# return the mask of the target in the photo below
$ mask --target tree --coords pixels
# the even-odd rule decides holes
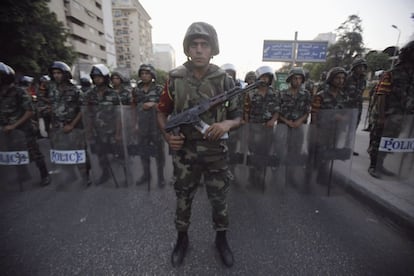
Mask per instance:
[[[0,36],[2,40],[0,44],[0,60],[6,63],[15,69],[18,74],[40,75],[46,73],[49,66],[55,60],[63,61],[71,65],[75,58],[74,50],[66,44],[68,33],[65,29],[62,23],[58,21],[55,14],[50,12],[47,3],[51,0],[21,0],[17,1],[9,0],[3,0],[0,4]]]
[[[368,66],[368,69],[373,72],[375,72],[381,70],[387,70],[390,66],[390,60],[388,54],[380,52],[379,54],[377,51],[372,51],[367,54],[365,58],[366,58]]]

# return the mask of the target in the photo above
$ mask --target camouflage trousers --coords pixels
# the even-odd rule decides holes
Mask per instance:
[[[176,196],[176,209],[175,224],[177,231],[187,231],[190,225],[191,209],[193,200],[200,183],[201,176],[204,175],[204,182],[208,198],[212,207],[212,214],[213,226],[216,231],[227,230],[229,224],[227,203],[226,198],[229,190],[229,186],[231,175],[228,169],[227,162],[227,156],[225,152],[217,153],[219,152],[200,151],[195,143],[190,145],[187,145],[181,150],[177,152],[173,159],[174,165],[174,174],[176,178],[174,185]]]

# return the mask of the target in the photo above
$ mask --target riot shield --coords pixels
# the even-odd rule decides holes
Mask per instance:
[[[86,147],[84,133],[82,129],[74,129],[70,132],[66,133],[61,129],[52,129],[49,136],[51,145],[50,154],[50,162],[52,166],[50,173],[53,182],[58,190],[81,190],[87,187],[88,183],[88,177]]]
[[[126,124],[134,124],[130,127],[124,128],[125,132],[128,155],[130,164],[134,168],[131,173],[131,184],[140,187],[145,187],[148,191],[152,187],[163,188],[167,182],[170,182],[172,178],[172,166],[171,158],[168,154],[168,147],[164,140],[162,135],[157,125],[155,108],[145,110],[139,107],[123,112],[132,118],[126,120]]]
[[[272,171],[273,185],[269,187],[270,189],[277,187],[283,191],[287,189],[293,189],[301,193],[306,193],[310,192],[306,176],[306,170],[308,163],[308,143],[309,125],[303,125],[297,128],[292,128],[285,124],[279,123],[276,127],[274,133],[272,154],[277,162],[276,163]]]
[[[307,166],[307,176],[309,188],[312,193],[320,193],[328,195],[335,193],[342,193],[343,189],[348,183],[349,176],[351,175],[351,164],[355,138],[355,132],[358,112],[357,109],[331,109],[327,110],[320,110],[317,115],[316,120],[310,125],[309,148],[309,158]]]
[[[0,164],[1,190],[10,191],[24,190],[27,187],[31,187],[34,183],[32,175],[34,175],[32,166],[30,164],[29,153],[28,151],[26,137],[24,132],[20,130],[14,130],[9,133],[5,133],[0,128]]]
[[[91,167],[90,178],[94,185],[101,185],[105,187],[127,187],[129,179],[128,173],[131,169],[126,161],[128,158],[125,141],[123,127],[125,124],[121,121],[124,119],[121,115],[122,106],[106,105],[89,105],[81,108],[86,140],[86,146]]]
[[[379,149],[377,160],[377,172],[381,174],[381,177],[399,178],[400,180],[411,184],[414,183],[414,115],[394,115],[387,118],[384,123],[384,127]]]

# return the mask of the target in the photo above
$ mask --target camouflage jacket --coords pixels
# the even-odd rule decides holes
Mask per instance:
[[[386,98],[385,103],[385,115],[406,114],[414,114],[414,66],[406,64],[397,64],[395,68],[389,71],[384,73],[377,87],[376,96],[385,95]]]
[[[351,73],[347,78],[344,85],[344,91],[347,95],[349,98],[349,103],[350,107],[355,108],[362,108],[363,98],[363,93],[366,87],[366,81],[365,76],[358,76],[353,73]]]
[[[245,98],[245,102],[244,107],[250,123],[264,123],[270,120],[275,113],[280,112],[280,92],[276,91],[271,87],[269,87],[268,90],[264,96],[260,95],[258,89],[256,89],[249,91]]]
[[[311,107],[311,96],[309,92],[305,89],[301,88],[298,93],[298,94],[294,96],[289,89],[283,90],[280,93],[280,115],[289,120],[293,120],[294,121],[300,118],[304,115],[310,113]]]
[[[51,103],[52,111],[52,124],[55,127],[62,127],[62,124],[69,123],[75,118],[80,111],[81,102],[79,89],[74,85],[70,83],[65,83],[60,86],[53,82],[50,82],[48,97]]]
[[[125,86],[123,84],[120,89],[114,89],[117,94],[119,98],[119,101],[121,105],[130,105],[132,102],[132,91]]]
[[[151,84],[149,89],[147,90],[149,91],[144,91],[142,83],[139,83],[132,93],[133,93],[133,97],[134,101],[137,105],[138,109],[141,110],[142,108],[143,103],[149,102],[153,102],[158,103],[163,90],[163,87],[154,83]]]
[[[9,87],[2,87],[0,93],[0,126],[4,126],[13,124],[19,120],[25,113],[27,111],[34,111],[31,96],[24,90],[15,86],[11,86]],[[31,127],[30,120],[28,120],[18,128],[24,129]]]

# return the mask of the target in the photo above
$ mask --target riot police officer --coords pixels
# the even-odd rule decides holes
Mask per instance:
[[[14,82],[15,76],[15,72],[11,67],[0,61],[0,123],[1,131],[8,133],[14,130],[22,130],[25,134],[30,160],[35,162],[39,170],[41,178],[40,186],[45,186],[50,184],[50,178],[43,155],[40,150],[36,140],[36,134],[30,120],[34,113],[34,109],[32,103],[30,95],[20,88],[16,86]]]

